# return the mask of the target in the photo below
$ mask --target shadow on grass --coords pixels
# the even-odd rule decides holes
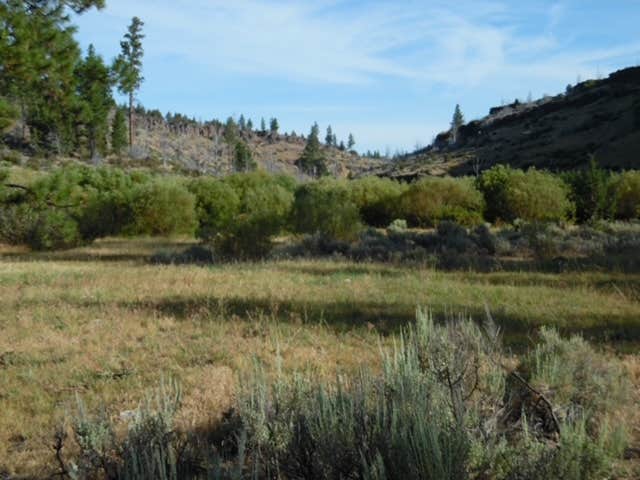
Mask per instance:
[[[121,305],[126,308],[149,311],[159,315],[170,316],[179,320],[217,318],[226,320],[241,319],[259,319],[268,318],[283,322],[326,324],[337,331],[347,331],[357,328],[374,329],[383,335],[396,334],[405,326],[413,322],[415,318],[415,307],[406,305],[383,302],[313,301],[302,302],[292,301],[276,301],[268,299],[250,299],[238,296],[227,298],[203,296],[199,297],[176,297],[159,300],[128,303]],[[518,348],[530,345],[530,337],[536,329],[546,324],[557,327],[564,335],[578,333],[596,344],[640,343],[640,319],[629,315],[592,315],[587,318],[577,316],[562,319],[563,324],[553,324],[542,319],[515,315],[498,310],[492,311],[492,317],[504,334],[505,345]],[[436,320],[441,321],[463,315],[482,321],[486,318],[485,305],[432,305],[431,310]]]
[[[373,263],[350,263],[337,261],[333,263],[325,263],[314,265],[312,262],[300,264],[288,263],[276,263],[275,268],[283,272],[317,276],[359,276],[368,275],[395,278],[405,276],[408,265],[400,266],[391,264]]]
[[[149,238],[143,238],[121,239],[103,239],[90,245],[69,250],[46,252],[39,252],[19,250],[0,252],[0,260],[8,260],[14,262],[125,262],[146,263],[157,251],[178,252],[197,243],[192,241]]]

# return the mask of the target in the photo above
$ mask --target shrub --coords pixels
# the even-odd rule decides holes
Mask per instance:
[[[181,401],[181,390],[175,381],[167,385],[163,381],[158,390],[135,410],[130,412],[131,416],[124,441],[118,441],[115,425],[104,415],[97,417],[88,415],[82,402],[78,398],[78,413],[73,422],[73,427],[80,454],[78,464],[72,472],[75,478],[98,478],[131,480],[152,478],[174,480],[185,477],[185,472],[180,470],[178,460],[179,450],[177,435],[173,428],[173,420]]]
[[[567,186],[560,178],[549,173],[531,169],[526,172],[501,165],[498,165],[484,172],[476,181],[477,186],[484,196],[486,204],[485,217],[491,222],[502,221],[511,223],[518,219],[531,222],[536,221],[563,221],[571,218],[575,207],[569,199],[569,190]]]
[[[292,213],[292,223],[296,232],[314,234],[318,233],[324,236],[338,240],[353,240],[361,228],[357,206],[351,201],[349,193],[345,184],[334,180],[324,179],[319,181],[303,185],[296,190]]]
[[[580,336],[573,336],[568,339],[562,338],[556,330],[544,327],[540,331],[540,341],[532,352],[523,360],[523,369],[530,373],[531,382],[552,393],[552,397],[561,418],[576,418],[578,413],[586,415],[587,419],[603,420],[615,412],[618,407],[626,403],[630,392],[624,369],[619,363],[609,361],[596,351]]]
[[[402,193],[407,190],[407,186],[390,179],[371,176],[349,182],[348,186],[349,190],[349,196],[358,208],[362,219],[367,225],[378,227],[386,227],[394,218],[397,203]]]
[[[235,218],[238,214],[240,206],[240,199],[232,187],[228,184],[222,181],[211,178],[199,178],[189,183],[188,188],[195,195],[196,201],[196,210],[198,221],[198,227],[196,233],[197,237],[206,241],[211,240],[217,236],[225,233],[230,227]]]
[[[615,218],[622,220],[627,220],[640,218],[640,171],[629,171],[621,174],[613,180],[612,185],[615,207]]]
[[[263,172],[254,172],[245,174],[237,174],[227,178],[225,182],[234,190],[239,200],[239,209],[236,218],[228,226],[223,234],[214,241],[215,245],[218,252],[228,257],[239,258],[255,258],[263,256],[268,253],[272,246],[271,237],[279,233],[286,224],[293,201],[293,195],[286,187],[282,178],[269,175]]]
[[[133,224],[129,232],[135,234],[158,235],[193,234],[197,225],[197,221],[195,208],[196,204],[195,196],[188,191],[183,185],[172,179],[157,179],[152,182],[140,185],[135,188],[132,194],[131,206],[133,214]]]
[[[399,208],[397,216],[406,219],[411,226],[432,227],[444,220],[451,220],[466,226],[481,224],[484,205],[482,196],[479,191],[475,189],[470,179],[460,179],[429,177],[412,184],[407,191],[402,194],[399,199]]]
[[[35,250],[56,250],[73,248],[83,243],[77,224],[69,215],[62,211],[54,210],[40,211],[26,241],[28,246]]]
[[[576,220],[581,223],[604,218],[608,218],[611,214],[612,204],[608,190],[609,176],[607,172],[599,168],[594,158],[592,158],[588,167],[580,171],[570,173],[564,176],[571,188],[571,199],[574,203],[576,208]]]

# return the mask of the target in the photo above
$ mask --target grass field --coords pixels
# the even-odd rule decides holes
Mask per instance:
[[[549,323],[566,332],[578,332],[617,355],[624,355],[638,386],[640,375],[637,359],[628,354],[640,346],[640,274],[609,273],[602,271],[557,274],[502,272],[492,273],[442,272],[427,268],[323,260],[227,264],[205,267],[193,265],[163,266],[149,264],[148,257],[155,251],[185,248],[190,241],[106,239],[86,248],[66,252],[35,254],[8,247],[0,247],[0,475],[42,476],[55,466],[51,445],[55,426],[75,410],[77,394],[92,408],[105,403],[113,414],[132,408],[161,377],[175,376],[183,385],[185,401],[179,418],[191,428],[204,428],[220,416],[231,403],[237,374],[250,368],[255,356],[272,366],[281,357],[285,370],[310,369],[323,377],[378,361],[380,347],[413,318],[417,305],[431,308],[437,319],[459,311],[480,319],[488,307],[505,334],[506,343],[516,351],[525,348],[536,327]]]

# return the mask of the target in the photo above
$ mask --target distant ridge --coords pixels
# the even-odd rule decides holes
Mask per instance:
[[[486,117],[472,121],[460,128],[456,143],[451,142],[451,130],[439,134],[431,146],[408,155],[393,164],[373,168],[366,173],[409,181],[427,175],[451,175],[456,176],[473,174],[497,164],[506,164],[520,168],[532,167],[560,171],[577,168],[587,163],[593,154],[601,166],[615,170],[640,168],[640,66],[620,70],[601,80],[588,80],[567,88],[565,93],[552,97],[548,96],[532,102],[519,102],[492,108]]]

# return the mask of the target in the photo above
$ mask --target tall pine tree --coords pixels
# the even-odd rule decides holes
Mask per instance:
[[[325,155],[322,150],[319,138],[319,128],[316,122],[312,127],[304,150],[301,156],[296,162],[296,166],[303,172],[311,176],[316,177],[325,176],[328,172]]]
[[[108,115],[114,103],[111,92],[112,82],[109,69],[104,63],[102,58],[96,54],[94,47],[90,44],[87,56],[78,66],[76,70],[76,76],[78,83],[78,93],[82,104],[82,119],[90,155],[93,159],[98,152],[105,154],[107,141],[108,127]]]
[[[452,143],[456,143],[458,140],[458,135],[459,129],[463,126],[465,122],[464,117],[461,111],[459,104],[456,104],[451,124],[451,139]]]
[[[144,53],[142,41],[145,37],[142,33],[142,28],[145,24],[137,17],[133,17],[127,32],[121,42],[121,53],[116,59],[114,63],[114,70],[117,74],[118,82],[118,88],[121,93],[128,95],[129,101],[129,146],[133,147],[135,126],[134,119],[135,115],[134,108],[135,95],[144,80],[142,73],[142,60]]]

